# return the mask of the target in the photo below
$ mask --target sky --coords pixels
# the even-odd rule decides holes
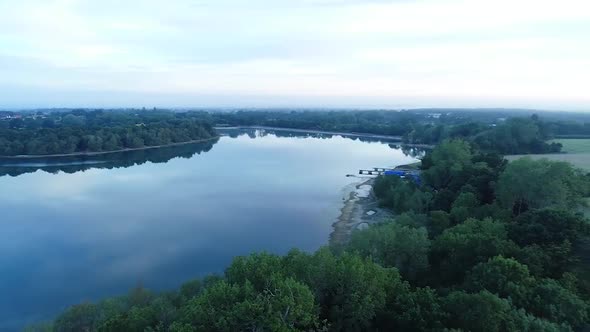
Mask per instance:
[[[590,111],[590,3],[586,0],[218,0],[0,0],[0,108],[62,107],[339,107],[362,108],[462,107],[517,107]]]

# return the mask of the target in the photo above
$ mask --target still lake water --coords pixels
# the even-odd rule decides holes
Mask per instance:
[[[231,131],[215,142],[86,158],[82,160],[60,160],[51,165],[39,160],[22,163],[12,161],[8,167],[0,167],[0,223],[0,330],[12,330],[30,322],[49,319],[69,305],[125,293],[139,283],[150,289],[161,290],[172,289],[189,279],[211,273],[221,273],[234,256],[262,250],[282,255],[294,247],[310,252],[327,243],[342,204],[345,188],[362,179],[344,176],[357,173],[360,168],[393,166],[417,161],[414,157],[389,143],[322,135],[305,135],[283,131]]]

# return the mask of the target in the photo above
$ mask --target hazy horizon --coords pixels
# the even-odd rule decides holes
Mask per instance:
[[[248,1],[230,0],[210,1],[173,0],[166,3],[152,1],[24,0],[0,4],[0,108],[112,108],[141,107],[180,108],[203,107],[228,108],[426,108],[519,108],[549,110],[590,111],[590,97],[585,88],[590,85],[590,4],[580,0],[554,1],[412,0],[352,0]]]

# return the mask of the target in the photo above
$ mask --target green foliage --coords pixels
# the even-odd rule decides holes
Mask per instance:
[[[256,290],[260,290],[265,289],[272,276],[278,273],[282,273],[282,262],[280,257],[265,253],[256,253],[251,255],[236,257],[230,266],[225,270],[225,275],[229,283],[243,283],[247,282],[251,283]]]
[[[505,154],[534,153],[544,153],[559,152],[561,148],[560,144],[553,143],[549,144],[544,142],[549,138],[548,133],[543,123],[539,122],[538,117],[534,116],[530,118],[513,118],[509,119],[503,123],[477,134],[473,139],[474,143],[482,150],[494,151]]]
[[[304,285],[290,278],[285,279],[271,278],[266,288],[258,293],[248,281],[242,284],[232,284],[222,281],[205,290],[202,296],[194,298],[183,308],[181,321],[194,327],[194,331],[238,331],[242,330],[261,331],[298,331],[318,327],[317,310],[312,292]]]
[[[357,252],[362,256],[369,257],[377,263],[385,267],[396,267],[405,278],[413,281],[419,273],[427,270],[428,266],[428,257],[430,249],[430,241],[426,229],[422,228],[416,229],[405,226],[401,226],[394,221],[389,223],[372,226],[368,229],[361,232],[354,232],[348,246],[349,250]]]
[[[54,322],[54,330],[57,332],[66,332],[89,331],[94,330],[97,319],[97,313],[98,309],[95,304],[87,303],[77,305],[73,306],[60,315]]]
[[[481,220],[469,219],[463,223],[445,230],[442,234],[433,241],[432,257],[431,262],[436,263],[440,276],[441,281],[449,283],[454,283],[461,282],[462,278],[466,271],[476,264],[483,262],[494,256],[511,254],[516,248],[515,244],[507,239],[507,233],[503,224],[499,222],[489,219]]]
[[[475,194],[468,192],[462,192],[453,203],[451,210],[451,215],[453,220],[456,224],[464,221],[469,217],[474,215],[475,208],[477,208],[480,204]]]
[[[347,253],[337,256],[330,252],[326,247],[317,251],[312,257],[298,252],[293,252],[285,257],[286,270],[314,290],[316,297],[321,309],[321,317],[330,322],[331,330],[338,331],[353,331],[366,330],[372,326],[377,315],[385,306],[387,295],[387,289],[401,283],[400,277],[396,270],[383,268],[367,259]]]
[[[423,166],[424,170],[422,176],[426,184],[437,190],[450,187],[457,187],[457,183],[464,183],[467,169],[472,165],[472,156],[470,144],[462,140],[447,140],[436,147],[428,157],[423,160]]]
[[[374,187],[375,194],[379,199],[380,206],[388,207],[399,213],[410,211],[418,213],[428,211],[432,195],[428,192],[422,191],[412,180],[402,179],[396,176],[380,176],[375,180]]]
[[[470,291],[475,292],[487,290],[503,298],[511,299],[516,304],[520,306],[525,306],[531,294],[531,290],[536,280],[530,275],[527,266],[520,263],[514,259],[500,256],[496,256],[486,262],[477,264],[467,275],[464,288]]]
[[[443,231],[451,226],[451,219],[450,214],[444,211],[437,210],[437,211],[430,211],[429,228],[429,232],[431,237],[435,237],[441,234]]]
[[[579,269],[580,252],[588,242],[589,222],[576,212],[582,196],[590,194],[590,177],[563,163],[524,159],[507,164],[497,152],[518,151],[522,152],[547,151],[560,147],[544,144],[551,129],[537,118],[509,120],[494,127],[480,123],[467,123],[442,116],[440,122],[424,120],[424,116],[375,112],[285,112],[267,119],[268,113],[234,112],[210,115],[214,122],[244,125],[260,124],[324,130],[348,130],[405,135],[406,139],[419,142],[443,142],[423,158],[421,167],[424,186],[393,176],[377,177],[373,189],[381,204],[398,213],[395,219],[352,233],[349,243],[336,252],[324,247],[311,254],[293,250],[284,256],[261,253],[235,258],[223,276],[211,276],[183,283],[178,292],[155,294],[138,285],[125,297],[109,299],[95,304],[80,304],[67,309],[51,323],[31,327],[29,331],[168,331],[181,332],[214,331],[562,331],[581,330],[590,323],[590,288],[583,270]],[[55,149],[115,149],[120,145],[132,146],[151,145],[160,140],[191,139],[183,130],[174,139],[167,130],[158,131],[157,137],[136,134],[156,123],[169,123],[183,127],[185,122],[208,117],[202,114],[181,116],[165,113],[139,115],[146,127],[136,125],[132,118],[98,114],[71,113],[65,121],[50,123],[15,121],[0,130],[46,130],[50,128],[76,134],[49,140],[66,142],[56,147],[35,136],[26,140],[12,140],[0,135],[0,149],[51,151]],[[85,132],[97,123],[111,123],[113,132]],[[134,126],[120,135],[113,133],[125,126]],[[387,123],[391,119],[405,121],[402,125]]]
[[[448,327],[452,327],[474,332],[481,331],[489,332],[512,331],[516,330],[512,315],[512,308],[509,302],[487,291],[482,291],[478,293],[472,294],[461,292],[451,292],[444,300],[444,308],[449,314]]]
[[[545,318],[552,321],[559,322],[565,322],[574,328],[578,328],[588,323],[589,315],[589,308],[588,304],[582,300],[575,294],[560,285],[556,280],[550,279],[543,279],[534,287],[529,306],[530,312],[539,317]]]
[[[215,133],[206,114],[198,113],[146,112],[108,112],[87,112],[55,113],[48,114],[49,123],[41,125],[14,124],[13,126],[5,128],[0,127],[0,156],[60,154],[109,151],[165,145],[215,137]]]
[[[202,290],[203,286],[203,285],[200,279],[194,279],[184,283],[180,288],[180,295],[184,301],[187,301],[200,294]]]
[[[497,194],[498,200],[501,205],[514,211],[515,216],[529,209],[533,209],[550,207],[557,208],[574,208],[582,203],[583,195],[588,189],[588,182],[579,170],[574,169],[569,163],[545,160],[534,160],[530,158],[522,158],[509,163],[505,170],[498,179]]]
[[[414,291],[410,290],[407,284],[403,284],[395,289],[390,291],[386,307],[382,313],[377,317],[377,325],[380,330],[387,331],[392,331],[396,330],[405,331],[440,331],[448,315],[446,311],[442,308],[442,300],[432,288],[418,288]]]
[[[530,211],[520,215],[508,227],[510,238],[521,246],[524,246],[536,244],[541,246],[546,245],[560,244],[567,240],[571,243],[575,243],[582,237],[587,236],[590,232],[589,224],[583,217],[566,210],[543,209]]]

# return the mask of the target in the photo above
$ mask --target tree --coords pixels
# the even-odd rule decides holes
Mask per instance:
[[[183,310],[181,321],[194,326],[196,331],[238,331],[242,330],[259,331],[296,331],[318,327],[317,309],[312,292],[307,287],[291,278],[283,279],[273,277],[265,290],[258,293],[248,281],[243,284],[232,284],[222,281],[205,290],[201,296],[192,299]]]
[[[485,262],[490,258],[499,255],[509,255],[516,250],[515,244],[508,240],[506,231],[502,223],[489,219],[480,220],[474,219],[469,219],[463,223],[450,228],[446,230],[438,237],[433,242],[432,257],[431,262],[436,263],[436,267],[440,273],[439,277],[442,282],[453,283],[461,282],[465,272],[478,263]]]
[[[90,331],[94,329],[97,322],[97,313],[98,313],[96,305],[89,303],[85,303],[77,305],[71,307],[55,319],[54,328],[56,332],[67,332]]]
[[[447,317],[447,313],[443,310],[441,300],[434,290],[429,288],[418,288],[412,292],[408,284],[404,283],[388,289],[388,295],[387,304],[383,311],[378,315],[376,325],[378,330],[387,331],[438,331],[443,327],[443,323]]]
[[[464,221],[468,218],[473,215],[475,208],[479,206],[480,203],[477,199],[476,195],[470,192],[462,192],[452,204],[451,215],[455,223],[460,223]]]
[[[180,294],[181,298],[185,301],[189,300],[194,297],[201,293],[203,287],[202,283],[200,279],[193,279],[181,285],[180,290]]]
[[[546,159],[536,160],[526,157],[510,162],[499,177],[497,189],[497,197],[500,204],[504,207],[513,209],[515,215],[519,215],[529,209],[550,207],[561,208],[575,208],[583,202],[582,195],[587,189],[588,183],[579,170],[574,169],[569,163],[557,161],[550,161]]]
[[[388,289],[396,289],[401,282],[399,274],[396,269],[386,269],[372,262],[357,255],[345,252],[341,255],[337,256],[330,252],[328,248],[321,248],[312,257],[295,250],[285,257],[285,267],[288,273],[309,286],[314,292],[321,309],[320,319],[326,319],[331,325],[331,330],[338,331],[355,331],[371,329],[374,324],[377,314],[383,310],[387,299]]]
[[[249,281],[256,290],[260,291],[266,288],[271,276],[276,275],[283,275],[282,261],[279,256],[266,253],[256,253],[246,256],[235,257],[231,265],[225,270],[225,276],[229,283],[234,284],[241,284]]]
[[[446,140],[436,147],[428,157],[423,160],[423,169],[422,176],[426,184],[436,189],[451,188],[456,187],[458,183],[464,183],[465,179],[465,172],[472,163],[472,158],[471,147],[466,141],[460,140]]]
[[[397,222],[393,221],[388,223],[372,226],[368,229],[353,233],[348,247],[352,252],[357,252],[364,257],[369,257],[379,264],[385,267],[396,267],[405,278],[412,280],[416,277],[418,273],[425,271],[428,267],[428,256],[430,249],[430,243],[427,232],[425,228],[412,228],[405,226],[400,226]]]
[[[381,205],[392,209],[397,213],[403,213],[409,211],[418,212],[424,212],[428,210],[432,196],[429,192],[422,191],[414,182],[406,179],[402,179],[396,176],[380,176],[375,180],[374,189],[375,194],[379,199]]]
[[[478,293],[470,294],[459,291],[452,292],[445,298],[443,307],[450,314],[446,326],[460,329],[466,331],[471,331],[475,332],[480,331],[490,332],[511,331],[517,331],[520,324],[515,317],[517,313],[510,304],[510,302],[484,290]]]
[[[569,290],[563,287],[556,281],[552,279],[543,279],[534,286],[537,286],[533,289],[529,307],[531,312],[535,315],[556,322],[566,322],[576,329],[588,323],[589,315],[589,305]]]
[[[511,299],[516,304],[520,306],[526,306],[530,294],[535,283],[535,279],[530,275],[527,266],[520,263],[514,259],[500,256],[495,256],[486,262],[477,264],[467,275],[464,288],[469,291],[474,292],[485,290],[489,291],[503,298]]]
[[[579,239],[590,234],[590,228],[588,222],[581,216],[566,210],[548,209],[537,210],[529,211],[520,215],[508,226],[509,236],[512,240],[522,246],[536,244],[541,246],[559,244],[566,240],[572,243],[577,243]]]
[[[435,237],[441,234],[443,231],[451,226],[450,215],[444,211],[437,210],[430,212],[429,227],[430,233],[429,231],[431,237]]]

